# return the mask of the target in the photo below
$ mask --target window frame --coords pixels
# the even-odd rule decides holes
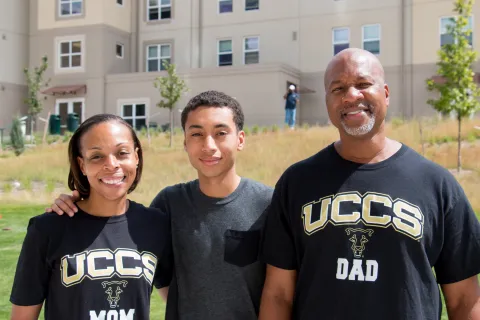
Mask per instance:
[[[172,43],[164,42],[163,43],[151,44],[147,44],[145,48],[145,59],[146,57],[145,64],[145,71],[148,72],[157,72],[166,71],[163,69],[163,62],[162,64],[163,59],[169,59],[169,63],[172,63],[172,51],[173,47]],[[158,47],[157,48],[158,55],[156,59],[153,59],[149,57],[149,48],[154,46]],[[158,60],[158,70],[154,71],[150,71],[149,68],[149,61],[152,60]],[[169,46],[170,48],[170,55],[167,57],[162,57],[161,54],[161,47],[163,46]]]
[[[243,39],[243,65],[248,65],[245,63],[246,53],[254,52],[258,52],[258,61],[259,62],[247,64],[249,65],[260,64],[260,36],[256,35],[257,36],[245,36]],[[258,48],[254,50],[251,49],[249,50],[246,49],[246,45],[247,39],[251,39],[252,38],[257,38]]]
[[[440,16],[439,19],[439,30],[438,28],[439,34],[438,38],[439,40],[439,46],[441,49],[442,45],[442,40],[441,42],[442,35],[446,34],[446,29],[444,34],[442,31],[442,20],[445,19],[449,19],[454,18],[456,21],[456,19],[458,15],[448,15],[446,16]],[[474,47],[475,39],[475,32],[474,25],[475,27],[474,20],[474,14],[472,13],[469,18],[471,26],[472,31],[471,33],[472,41],[471,45],[472,49]]]
[[[148,101],[143,101],[140,99],[134,99],[130,100],[127,100],[119,101],[120,113],[120,117],[125,120],[131,120],[132,122],[132,126],[135,131],[141,130],[141,128],[137,129],[136,126],[136,121],[139,119],[144,119],[145,121],[145,127],[147,127],[149,118],[148,111],[149,105]],[[136,109],[138,105],[144,105],[145,107],[145,112],[143,116],[137,116],[136,113]],[[125,116],[124,113],[124,107],[129,105],[133,106],[132,107],[132,116]]]
[[[218,0],[217,7],[217,14],[226,14],[233,13],[234,8],[233,4],[233,0]],[[230,10],[232,11],[225,12],[221,12],[220,10],[221,6],[219,5],[223,2],[231,2],[232,9]]]
[[[350,49],[351,37],[350,27],[335,27],[333,28],[332,29],[332,52],[334,56],[335,54],[335,45],[346,44],[347,42]],[[338,30],[342,30],[344,29],[348,30],[348,41],[346,42],[336,42],[335,39],[335,31]]]
[[[60,18],[79,17],[84,15],[85,5],[85,1],[83,0],[56,0],[58,5],[58,17]],[[81,4],[81,11],[82,12],[73,14],[73,3],[76,2],[80,2]],[[68,14],[63,14],[62,9],[62,4],[66,4],[67,2],[70,6],[69,11],[71,12]]]
[[[249,0],[245,0],[244,5],[245,5],[244,10],[247,11],[256,11],[260,10],[260,0],[256,0],[257,2],[257,7],[252,9],[247,9],[247,1]]]
[[[172,19],[173,13],[172,6],[173,8],[172,1],[173,0],[169,0],[171,4],[167,5],[162,4],[162,0],[157,0],[157,6],[151,6],[149,0],[145,0],[146,2],[146,21],[149,22],[167,21]],[[170,10],[170,18],[166,18],[162,19],[161,16],[161,9],[169,6]],[[150,19],[150,9],[158,9],[158,19]]]
[[[234,62],[233,42],[233,39],[231,38],[223,38],[221,39],[217,39],[217,67],[224,67],[233,66]],[[223,41],[230,41],[231,43],[231,48],[230,52],[220,52],[220,42]],[[220,55],[226,55],[229,54],[232,56],[231,63],[230,65],[220,65]]]
[[[59,40],[57,43],[57,64],[58,70],[64,71],[71,70],[79,70],[84,68],[84,57],[83,59],[84,51],[83,40],[81,39],[67,39],[63,40]],[[68,43],[69,45],[69,53],[65,54],[61,53],[61,48],[63,43]],[[73,53],[72,47],[75,42],[79,42],[80,44],[80,53]],[[79,56],[80,58],[80,66],[72,66],[72,62],[73,56]],[[69,57],[69,66],[67,67],[62,67],[62,57],[66,57],[65,56]]]
[[[125,48],[124,44],[120,43],[117,42],[115,46],[115,49],[116,57],[122,59],[124,58],[124,54],[125,52],[124,48]],[[120,47],[121,49],[121,55],[118,55],[117,48]]]
[[[372,54],[379,55],[381,54],[381,24],[379,23],[375,23],[377,24],[370,24],[362,25],[362,49],[365,50],[365,42],[370,42],[368,41],[374,42],[372,41],[377,41],[379,42],[378,53],[374,53]],[[378,38],[371,39],[367,40],[365,38],[365,27],[371,27],[373,26],[378,26]]]

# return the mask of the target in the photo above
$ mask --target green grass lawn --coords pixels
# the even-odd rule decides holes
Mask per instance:
[[[18,257],[25,234],[28,221],[30,217],[43,213],[45,206],[3,206],[0,210],[0,257],[0,319],[9,319],[11,307],[9,299],[13,278]],[[154,291],[152,295],[152,300],[151,319],[164,319],[164,310],[165,306],[158,294]],[[448,320],[445,309],[442,315],[442,320]],[[3,230],[6,228],[10,230]]]
[[[43,213],[45,206],[27,206],[23,207],[15,206],[2,206],[0,209],[0,257],[0,319],[10,319],[11,304],[9,301],[10,293],[18,257],[21,246],[26,233],[26,227],[30,217]],[[155,290],[152,294],[152,302],[151,319],[164,319],[164,304]],[[3,230],[8,227],[11,230]]]

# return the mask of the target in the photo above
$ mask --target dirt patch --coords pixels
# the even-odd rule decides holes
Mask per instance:
[[[472,170],[462,169],[461,168],[460,172],[456,169],[449,169],[450,173],[451,173],[456,177],[463,177],[471,175],[475,173],[476,172]]]
[[[55,183],[53,187],[47,185],[47,183],[40,181],[32,181],[28,187],[27,187],[17,180],[12,181],[0,181],[0,196],[5,195],[13,196],[18,195],[23,195],[23,196],[27,194],[34,195],[42,193],[50,193],[57,194],[67,191],[66,187],[61,183]]]

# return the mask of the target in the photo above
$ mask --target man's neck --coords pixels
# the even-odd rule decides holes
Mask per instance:
[[[233,168],[229,172],[223,175],[218,177],[210,178],[203,176],[199,175],[199,182],[200,190],[206,195],[213,198],[225,198],[236,190],[241,181],[241,177],[237,175],[235,169]]]
[[[126,195],[120,199],[114,200],[108,200],[96,194],[91,194],[88,199],[78,202],[77,204],[82,210],[94,216],[105,217],[116,216],[124,214],[128,209],[129,205],[129,201],[127,200]]]
[[[399,142],[386,138],[385,133],[384,132],[380,132],[369,138],[362,139],[360,138],[354,138],[341,134],[340,140],[334,144],[335,148],[341,157],[347,160],[358,163],[371,164],[383,161],[389,158],[393,155],[400,149],[401,145]]]

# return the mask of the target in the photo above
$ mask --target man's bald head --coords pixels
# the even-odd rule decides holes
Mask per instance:
[[[345,69],[345,68],[352,67],[354,68],[360,66],[360,65],[369,70],[370,75],[385,83],[385,76],[383,67],[377,56],[368,51],[362,49],[356,48],[349,48],[342,51],[335,55],[329,63],[325,72],[324,79],[324,85],[327,89],[332,79],[333,74]]]

